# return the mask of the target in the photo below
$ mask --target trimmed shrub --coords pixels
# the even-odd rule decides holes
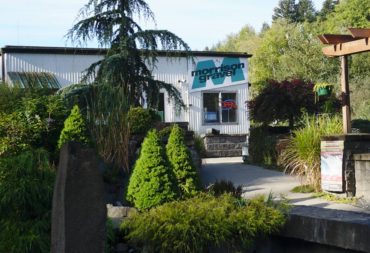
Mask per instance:
[[[219,197],[215,197],[207,194],[202,194],[190,199],[168,203],[143,213],[136,213],[132,215],[122,223],[121,228],[126,236],[125,238],[133,246],[135,246],[144,252],[221,252],[244,252],[259,238],[278,231],[281,228],[285,221],[284,213],[272,205],[271,202],[265,202],[263,197],[242,202],[230,195],[223,195]]]
[[[60,135],[60,137],[58,143],[58,148],[61,148],[66,142],[73,141],[79,142],[85,145],[89,144],[89,140],[87,137],[87,129],[83,118],[78,106],[76,104],[72,109],[70,114],[64,123],[64,127]]]
[[[5,157],[0,157],[0,243],[0,252],[24,253],[25,252],[50,252],[51,215],[53,188],[55,174],[49,163],[47,151],[40,149],[36,150],[27,150],[13,156]]]
[[[145,109],[141,107],[134,107],[129,110],[127,118],[129,123],[130,133],[133,134],[146,134],[146,133],[149,129],[153,127],[153,123],[154,123],[160,120],[159,116],[152,110],[150,109]]]
[[[177,184],[183,197],[194,196],[198,192],[199,186],[199,176],[195,167],[193,164],[192,158],[189,150],[185,144],[184,139],[184,134],[182,129],[177,125],[173,125],[166,147],[166,153],[169,161],[172,168],[177,181]]]
[[[126,199],[135,205],[134,206],[139,209],[147,209],[175,199],[178,196],[173,183],[174,177],[166,159],[164,150],[161,144],[158,134],[156,130],[150,130],[148,133],[142,144],[140,155],[134,166],[132,174],[129,181]]]

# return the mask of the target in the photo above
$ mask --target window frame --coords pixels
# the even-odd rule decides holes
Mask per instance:
[[[202,91],[201,94],[201,110],[202,116],[201,114],[202,120],[202,125],[206,126],[209,125],[238,125],[239,123],[238,111],[239,107],[238,98],[238,91],[234,90],[228,91],[229,90],[215,91],[209,90],[211,91]],[[208,94],[206,93],[211,94],[209,93],[218,94],[219,122],[205,122],[204,102],[204,94]],[[235,111],[235,118],[236,118],[235,122],[222,122],[222,96],[223,93],[228,93],[235,94],[235,100],[237,103],[237,108]]]

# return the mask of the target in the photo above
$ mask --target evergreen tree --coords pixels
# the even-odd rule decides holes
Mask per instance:
[[[274,12],[272,18],[274,21],[281,18],[288,20],[292,22],[296,22],[296,7],[295,0],[280,0],[277,7],[274,8]]]
[[[150,208],[175,199],[177,196],[173,182],[174,177],[166,159],[164,149],[161,144],[158,134],[156,130],[150,130],[148,133],[142,145],[140,155],[135,165],[131,176],[129,182],[126,196],[127,200],[133,203],[135,207],[142,210]]]
[[[316,15],[316,13],[312,0],[300,0],[296,6],[297,11],[296,20],[298,22],[305,22],[303,21],[311,22],[315,21],[317,13]]]
[[[334,11],[335,7],[339,2],[338,0],[325,0],[323,4],[322,8],[319,13],[318,15],[322,20],[326,20],[328,15]]]
[[[277,7],[275,9],[274,7],[274,12],[272,18],[274,21],[280,18],[288,20],[290,22],[297,23],[306,21],[310,22],[314,21],[316,17],[316,13],[312,0],[299,0],[297,4],[295,0],[280,0]]]
[[[166,89],[170,97],[183,106],[181,96],[178,90],[170,84],[153,79],[151,70],[155,67],[158,54],[157,49],[170,50],[190,50],[189,46],[180,38],[174,34],[166,30],[143,30],[134,19],[136,17],[141,17],[149,21],[155,22],[154,15],[148,5],[144,0],[89,0],[87,4],[81,9],[79,16],[79,21],[70,30],[66,36],[73,41],[86,42],[91,39],[95,39],[99,42],[100,46],[109,48],[105,57],[101,60],[91,65],[87,70],[85,80],[90,80],[96,75],[95,81],[99,84],[106,83],[113,85],[118,85],[122,87],[129,100],[129,105],[138,105],[144,91],[146,93],[149,106],[155,106],[158,100],[159,90],[162,88]]]
[[[90,142],[87,136],[87,129],[83,118],[77,105],[75,105],[72,109],[70,114],[64,123],[64,127],[60,135],[58,142],[58,148],[61,148],[66,142],[70,141],[74,141],[79,142],[86,145]]]
[[[193,164],[192,158],[190,153],[184,141],[184,134],[182,129],[176,124],[172,129],[166,147],[166,151],[168,159],[171,165],[177,181],[178,186],[180,189],[182,196],[188,197],[190,196],[194,196],[197,192],[199,184],[199,180],[197,171]]]

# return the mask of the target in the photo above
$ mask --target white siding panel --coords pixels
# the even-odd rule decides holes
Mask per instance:
[[[13,72],[11,71],[20,72],[49,72],[54,74],[63,88],[68,85],[80,82],[83,75],[83,71],[93,63],[103,58],[102,56],[96,55],[73,55],[51,54],[30,54],[12,53],[8,53],[6,60],[6,72]]]

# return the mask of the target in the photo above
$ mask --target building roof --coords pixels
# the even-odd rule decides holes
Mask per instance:
[[[63,47],[52,47],[30,46],[14,46],[8,45],[0,49],[1,51],[0,55],[3,53],[19,53],[42,54],[63,54],[86,55],[105,55],[108,49],[104,48],[85,48]],[[232,57],[249,58],[253,56],[247,53],[233,52],[227,52],[205,51],[191,51],[192,56],[227,57]],[[169,57],[173,56],[182,57],[188,56],[188,53],[185,51],[174,51],[157,50],[159,56],[165,56]]]

